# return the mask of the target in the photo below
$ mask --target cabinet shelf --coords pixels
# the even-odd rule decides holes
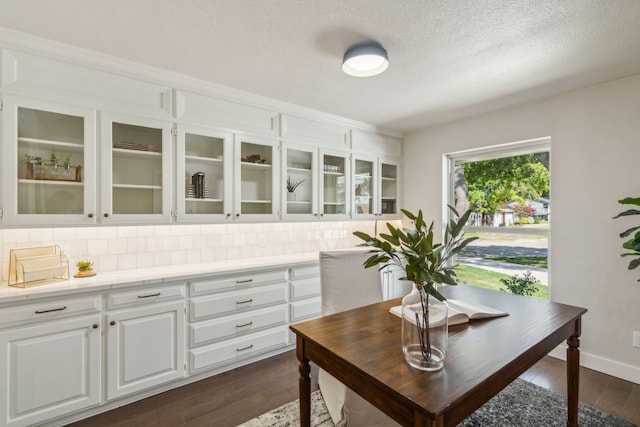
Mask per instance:
[[[384,197],[384,196],[380,198],[383,200],[388,200],[395,201],[396,199],[396,197]]]
[[[185,156],[185,160],[196,162],[205,163],[223,164],[223,160],[220,158],[205,157],[188,155],[189,156]]]
[[[41,179],[37,180],[33,179],[19,179],[18,182],[19,184],[42,185],[68,186],[77,187],[81,187],[85,184],[82,182],[61,180],[52,180],[54,179],[49,180]]]
[[[345,202],[334,202],[326,201],[322,204],[332,206],[341,206],[345,205]]]
[[[346,175],[342,172],[324,171],[323,172],[324,175],[337,176],[343,176]]]
[[[223,199],[209,198],[185,198],[185,201],[190,202],[204,202],[202,203],[211,202],[216,202],[218,203],[223,201]]]
[[[245,199],[241,200],[241,203],[250,203],[263,204],[267,204],[272,203],[272,200],[266,200],[248,199]]]
[[[18,140],[24,146],[32,147],[41,146],[45,146],[59,148],[63,148],[67,151],[82,152],[84,148],[82,144],[64,141],[48,140],[32,138],[23,137],[19,137]]]
[[[312,171],[312,169],[307,168],[289,167],[287,168],[288,172],[292,172],[310,174]]]
[[[311,205],[311,201],[287,201],[287,204],[292,205]]]
[[[161,158],[163,153],[159,152],[146,151],[138,150],[126,149],[112,148],[114,157],[129,158],[151,158],[149,157],[157,158]]]
[[[162,188],[161,186],[155,185],[142,185],[122,184],[113,184],[113,188],[126,189],[130,189],[151,190],[161,190]]]
[[[248,162],[241,162],[241,166],[245,169],[260,170],[266,170],[271,169],[271,164],[254,163]]]
[[[396,181],[397,179],[398,178],[392,177],[384,177],[384,175],[381,179],[384,181]]]

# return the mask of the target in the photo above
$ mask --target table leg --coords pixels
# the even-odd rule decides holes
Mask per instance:
[[[310,361],[304,355],[304,338],[297,336],[296,354],[299,361],[299,393],[300,415],[300,427],[310,427],[311,413],[311,390],[310,367]]]
[[[579,345],[580,343],[579,338],[581,334],[581,320],[579,317],[575,323],[575,331],[567,340],[567,389],[568,411],[567,427],[578,427],[578,413],[579,391]]]

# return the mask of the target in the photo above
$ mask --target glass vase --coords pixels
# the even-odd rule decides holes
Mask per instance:
[[[402,299],[402,347],[406,362],[412,367],[425,371],[436,371],[443,368],[447,352],[448,336],[448,309],[447,304],[428,294],[424,289],[413,284],[413,290]]]

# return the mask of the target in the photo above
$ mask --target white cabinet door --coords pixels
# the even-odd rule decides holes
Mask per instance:
[[[377,200],[379,192],[378,183],[378,175],[377,158],[373,157],[360,156],[356,157],[354,155],[352,168],[353,178],[352,184],[353,186],[352,218],[360,220],[377,218],[378,208]]]
[[[378,205],[378,215],[384,219],[396,218],[400,215],[399,198],[400,184],[399,163],[397,160],[389,159],[379,159],[378,164],[378,174],[379,178],[378,187],[380,190]]]
[[[102,202],[100,216],[101,223],[171,222],[171,130],[169,121],[156,120],[102,112],[102,134],[101,147],[102,163],[101,176]]]
[[[93,315],[37,324],[33,326],[10,329],[0,332],[0,382],[2,386],[0,393],[0,425],[11,426],[26,426],[90,406],[100,402],[100,366],[101,350],[100,315]]]
[[[278,141],[241,134],[235,134],[234,159],[234,183],[236,187],[234,193],[234,208],[233,221],[270,221],[279,219],[279,162]]]
[[[287,143],[282,143],[283,164],[282,169],[282,215],[283,219],[313,220],[319,218],[318,203],[318,171],[317,149],[313,147]]]
[[[111,312],[107,316],[107,398],[112,399],[153,386],[184,377],[185,373],[184,359],[185,345],[185,306],[183,301],[150,305],[145,307]]]
[[[7,224],[95,224],[96,210],[95,111],[71,106],[6,96],[3,109],[2,157],[3,205],[3,221]]]
[[[344,151],[333,151],[321,149],[319,157],[321,178],[319,181],[319,191],[320,219],[333,221],[338,220],[348,220],[351,203],[351,189],[349,153]]]
[[[230,217],[233,208],[232,199],[232,186],[233,142],[232,135],[226,132],[190,126],[179,125],[177,135],[177,176],[176,180],[177,194],[177,218],[178,222],[198,221],[202,222],[213,221],[220,221]]]

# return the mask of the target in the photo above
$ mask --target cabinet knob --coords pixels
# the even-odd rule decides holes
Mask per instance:
[[[320,216],[323,217],[324,215],[324,213],[320,213]]]
[[[240,213],[236,213],[236,217],[240,217]]]
[[[110,217],[109,216],[109,214],[108,213],[104,213],[103,217],[104,216],[106,218]]]
[[[93,213],[89,213],[88,216],[89,218],[93,218],[94,214]]]
[[[110,320],[110,325],[113,326],[117,323],[116,322],[112,320],[111,322]]]
[[[97,329],[99,326],[97,323],[92,325],[93,329]]]
[[[231,217],[231,213],[227,213],[226,216],[227,218]]]

